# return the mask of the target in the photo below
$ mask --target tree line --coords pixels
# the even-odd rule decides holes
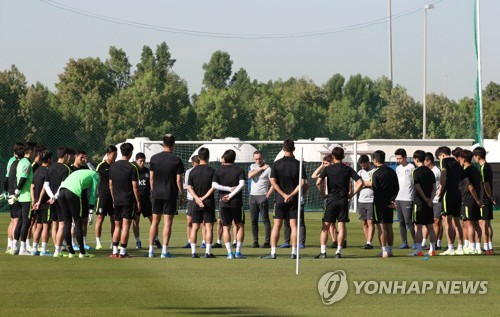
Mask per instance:
[[[216,51],[204,65],[203,86],[200,92],[190,97],[187,82],[174,72],[175,61],[164,41],[153,50],[150,46],[143,46],[140,62],[133,69],[124,49],[111,46],[106,60],[91,57],[69,60],[58,80],[55,92],[40,83],[29,85],[23,73],[14,65],[0,73],[0,114],[3,119],[0,132],[3,137],[1,153],[2,159],[11,156],[13,142],[29,140],[36,141],[53,149],[61,144],[85,149],[92,155],[100,155],[107,144],[114,144],[136,136],[146,136],[153,140],[160,140],[165,132],[171,132],[180,140],[206,140],[231,136],[243,139],[270,140],[309,138],[325,136],[331,139],[354,140],[373,138],[422,138],[422,105],[411,97],[402,85],[394,85],[385,77],[374,79],[358,74],[348,78],[336,73],[323,86],[305,78],[294,78],[264,82],[251,78],[243,67],[233,72],[231,56],[226,52]],[[469,97],[451,101],[446,96],[431,93],[427,97],[428,138],[475,138],[475,100]],[[499,131],[500,113],[500,85],[491,81],[483,91],[484,121],[484,138],[496,138]]]

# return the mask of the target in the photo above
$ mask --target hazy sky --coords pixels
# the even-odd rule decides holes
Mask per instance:
[[[124,49],[133,65],[138,64],[143,45],[149,45],[155,50],[157,44],[166,41],[175,60],[174,71],[188,82],[190,93],[199,93],[203,76],[202,66],[216,50],[228,51],[233,61],[233,73],[243,66],[254,80],[263,81],[301,77],[309,78],[321,85],[337,72],[347,77],[360,73],[374,79],[388,75],[388,0],[355,0],[345,1],[323,0],[263,0],[241,1],[231,0],[195,1],[189,0],[175,1],[145,0],[141,1],[119,0],[54,1],[42,0],[0,0],[0,69],[5,70],[15,63],[31,83],[39,81],[53,89],[69,58],[98,57],[105,61],[111,45]],[[428,11],[428,92],[446,93],[450,98],[456,99],[466,96],[474,97],[476,74],[476,60],[474,44],[474,0],[392,0],[393,30],[393,67],[395,83],[405,86],[415,99],[422,100],[424,4],[435,3],[435,8]],[[500,82],[500,0],[481,0],[481,29],[483,72],[483,88],[490,81]]]

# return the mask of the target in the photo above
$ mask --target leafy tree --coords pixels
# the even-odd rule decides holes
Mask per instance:
[[[232,65],[233,63],[228,52],[218,51],[214,52],[209,62],[203,65],[203,70],[205,71],[203,80],[203,84],[206,89],[219,89],[226,88],[232,72]]]
[[[500,84],[490,82],[485,88],[483,92],[483,110],[484,132],[484,138],[490,138],[497,139],[500,132]]]
[[[106,64],[109,70],[109,74],[116,87],[117,90],[123,89],[129,85],[130,81],[130,73],[131,65],[125,52],[121,49],[111,46],[109,52],[110,58],[106,60]]]

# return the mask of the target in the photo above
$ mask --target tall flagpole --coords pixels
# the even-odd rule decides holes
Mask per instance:
[[[300,236],[300,231],[301,211],[302,189],[302,178],[303,156],[303,147],[301,147],[300,161],[299,168],[299,182],[298,203],[298,211],[297,224],[296,233],[297,231],[296,238],[297,255],[296,262],[296,275],[300,274],[299,273],[299,258],[300,258],[299,254],[300,246],[299,248]]]
[[[480,21],[480,0],[476,0],[475,21],[475,33],[476,37],[475,39],[476,43],[477,65],[477,85],[476,89],[477,97],[477,106],[479,109],[479,113],[476,112],[479,117],[475,119],[479,122],[477,130],[477,141],[482,147],[484,140],[484,126],[483,115],[482,92],[482,80],[481,57],[481,50]]]

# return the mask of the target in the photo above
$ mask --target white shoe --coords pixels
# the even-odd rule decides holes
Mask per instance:
[[[447,255],[451,256],[455,255],[455,251],[453,250],[447,249],[447,250],[439,254],[440,255]]]
[[[101,250],[103,248],[101,244],[99,243],[97,244],[96,245],[95,249],[97,250]]]
[[[19,255],[24,256],[31,256],[31,252],[30,252],[27,250],[21,250],[20,252],[19,250]]]
[[[5,253],[10,253],[12,248],[11,247],[7,247],[5,251]]]
[[[68,258],[75,258],[76,256],[76,254],[70,253],[68,254]]]

